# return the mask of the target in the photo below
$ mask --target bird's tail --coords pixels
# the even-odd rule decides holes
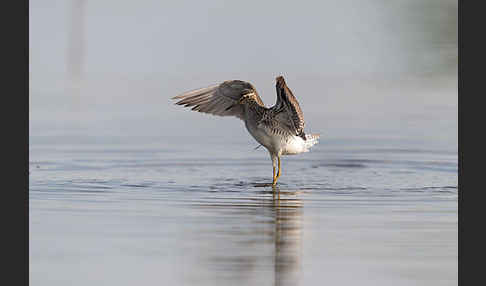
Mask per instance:
[[[318,140],[320,136],[319,134],[308,134],[304,135],[306,136],[305,144],[305,148],[308,149],[314,145],[318,143]]]

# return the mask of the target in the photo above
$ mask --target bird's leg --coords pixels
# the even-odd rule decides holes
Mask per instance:
[[[273,167],[273,178],[272,185],[275,185],[276,181],[276,174],[275,176],[276,171],[276,167],[274,165]]]
[[[276,155],[278,156],[276,156],[278,160],[278,171],[276,175],[275,174],[275,159],[273,159],[273,167],[274,169],[273,173],[274,173],[273,177],[273,181],[272,185],[276,185],[277,181],[281,174],[281,163],[280,156]]]
[[[276,156],[273,156],[272,154],[272,158],[273,172],[273,179],[272,184],[273,186],[277,184],[276,183],[278,178],[276,175]]]

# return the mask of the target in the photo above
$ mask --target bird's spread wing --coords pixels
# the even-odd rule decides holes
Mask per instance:
[[[300,136],[305,140],[304,128],[305,123],[302,111],[297,100],[294,96],[291,91],[287,86],[283,77],[279,76],[276,80],[277,100],[274,111],[275,115],[274,120],[278,122],[278,126],[286,131],[291,134],[295,135]]]
[[[252,94],[252,97],[259,105],[264,106],[262,101],[254,87],[250,83],[239,80],[229,80],[217,85],[212,86],[188,92],[172,98],[180,100],[176,104],[188,107],[192,106],[192,110],[221,116],[235,116],[241,119],[244,119],[244,106],[240,103],[240,99],[245,95]]]

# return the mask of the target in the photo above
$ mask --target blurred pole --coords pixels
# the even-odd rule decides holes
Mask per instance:
[[[71,79],[80,79],[82,75],[82,70],[84,58],[84,14],[85,0],[73,0],[71,7],[71,23],[69,35],[68,52],[68,69],[69,75]]]
[[[74,98],[76,104],[78,101],[81,91],[83,76],[84,54],[85,45],[84,36],[85,14],[85,0],[72,0],[70,10],[71,20],[68,38],[68,51],[67,68],[71,94]]]

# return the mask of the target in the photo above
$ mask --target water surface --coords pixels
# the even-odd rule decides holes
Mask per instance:
[[[272,167],[270,157],[264,148],[254,149],[257,145],[237,119],[223,119],[190,112],[168,104],[168,95],[146,96],[131,100],[114,94],[107,103],[87,93],[76,102],[55,93],[31,96],[29,188],[29,233],[30,281],[32,285],[133,285],[139,283],[173,285],[457,285],[457,130],[455,90],[441,83],[434,86],[411,89],[401,81],[384,88],[373,88],[380,84],[360,82],[335,84],[334,91],[318,99],[306,97],[302,87],[299,98],[306,117],[308,131],[322,134],[320,143],[304,154],[282,157],[282,176],[276,189],[264,184],[271,182]],[[365,99],[350,102],[346,91],[357,93],[366,90]],[[270,105],[274,94],[261,96]]]

